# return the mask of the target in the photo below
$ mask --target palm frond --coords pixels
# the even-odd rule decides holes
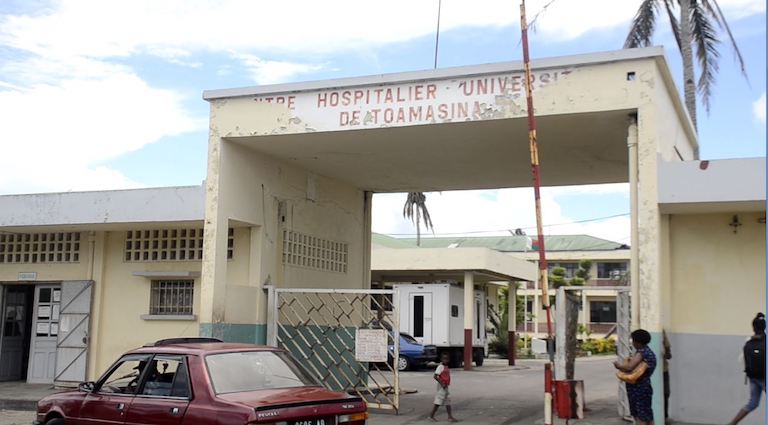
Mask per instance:
[[[627,48],[648,47],[651,43],[656,21],[656,17],[659,7],[658,0],[643,0],[632,22],[631,28],[623,47]]]
[[[423,204],[421,208],[423,218],[426,230],[430,230],[434,233],[433,223],[432,222],[431,217],[428,210],[426,206],[426,204]]]
[[[682,48],[680,36],[680,25],[678,20],[675,14],[674,5],[674,0],[664,0],[664,5],[668,15],[673,34],[675,38],[679,50],[683,49]]]
[[[734,55],[739,64],[743,76],[749,83],[745,62],[727,21],[721,9],[717,0],[701,0],[709,15],[713,17],[720,27],[722,29],[727,33],[729,40],[734,52]]]
[[[433,227],[432,220],[426,205],[426,195],[422,192],[409,192],[406,199],[403,210],[403,217],[409,219],[415,223],[419,222],[423,219],[425,226],[428,230],[434,230]]]
[[[712,87],[715,81],[715,76],[719,68],[718,64],[718,60],[720,56],[717,48],[719,43],[715,29],[706,10],[706,6],[702,3],[707,0],[690,0],[691,16],[691,33],[694,45],[696,46],[696,55],[699,63],[700,73],[699,79],[697,83],[697,89],[701,97],[702,103],[709,113],[711,104],[710,100]]]

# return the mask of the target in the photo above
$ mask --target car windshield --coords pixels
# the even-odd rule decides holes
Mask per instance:
[[[410,344],[419,344],[417,340],[408,334],[404,333],[402,333],[400,334],[403,339]]]
[[[249,351],[206,355],[206,364],[216,393],[221,394],[252,391],[275,388],[286,388],[310,386],[319,386],[316,380],[293,360],[290,356],[283,352],[267,351]]]

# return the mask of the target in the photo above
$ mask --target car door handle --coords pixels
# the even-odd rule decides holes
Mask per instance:
[[[170,414],[173,416],[177,416],[179,413],[179,409],[178,407],[174,407],[170,409]]]
[[[125,408],[125,404],[123,403],[118,403],[117,406],[117,410],[122,412],[124,409]]]

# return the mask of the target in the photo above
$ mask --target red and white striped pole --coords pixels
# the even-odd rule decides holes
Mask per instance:
[[[541,184],[539,159],[533,99],[532,78],[530,63],[528,36],[528,26],[526,16],[525,0],[522,0],[520,7],[524,70],[525,74],[529,143],[534,191],[539,261],[539,278],[542,295],[542,304],[546,313],[547,327],[547,345],[550,357],[550,363],[545,366],[545,425],[552,424],[552,375],[551,364],[553,354],[551,350],[552,341],[552,323],[548,289],[548,272],[541,209],[540,188]]]

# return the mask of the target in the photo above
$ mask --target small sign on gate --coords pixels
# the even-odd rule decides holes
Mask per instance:
[[[384,329],[357,329],[355,340],[355,360],[362,362],[387,362],[387,331]]]

